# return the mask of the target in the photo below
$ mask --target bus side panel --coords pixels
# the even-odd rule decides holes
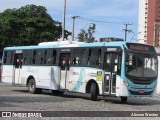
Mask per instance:
[[[2,72],[2,82],[12,84],[13,82],[14,77],[13,79],[14,76],[13,71],[13,66],[11,65],[3,65]]]
[[[50,86],[51,84],[50,89],[55,90],[59,90],[60,88],[60,67],[51,67],[50,70],[50,77],[51,81],[50,79]]]
[[[43,84],[42,88],[55,90],[59,90],[60,86],[59,88],[60,82],[60,68],[56,66],[45,66],[43,67],[39,67],[38,75],[37,78],[38,80],[43,82]]]
[[[128,91],[126,87],[123,82],[123,81],[120,76],[117,76],[116,81],[116,96],[128,96]]]
[[[22,77],[21,81],[22,85],[25,85],[29,76],[33,76],[36,82],[36,87],[39,88],[49,89],[58,90],[59,88],[60,79],[59,75],[59,71],[60,71],[58,67],[46,66],[23,66]]]
[[[80,67],[70,67],[70,72],[69,77],[70,75],[69,84],[69,91],[76,92],[78,91],[81,85],[82,79],[81,80],[82,75],[81,77],[82,73],[81,74],[82,71]]]
[[[27,70],[26,70],[28,66],[22,66],[21,80],[21,86],[26,86],[27,80],[29,76],[27,73]]]
[[[26,84],[28,78],[31,76],[35,79],[36,83],[36,87],[40,88],[43,87],[43,81],[42,81],[38,79],[39,73],[39,67],[35,66],[23,66],[22,69],[21,82],[22,86],[24,84]]]
[[[37,66],[37,70],[35,74],[36,76],[36,81],[38,85],[36,86],[38,87],[48,89],[50,89],[51,83],[50,85],[51,77],[51,67],[49,66]]]
[[[80,92],[80,93],[84,93],[86,92],[85,89],[86,91],[86,86],[89,80],[95,80],[97,83],[99,87],[100,94],[102,94],[102,86],[103,76],[101,80],[96,80],[97,78],[97,72],[99,72],[95,69],[87,68],[79,67],[79,68],[77,67],[75,68],[71,68],[70,70],[70,74],[69,87],[69,91]]]
[[[37,80],[36,80],[39,86],[36,87],[38,87],[46,89],[59,90],[60,80],[60,68],[56,66],[40,66],[42,67],[37,67],[38,69],[36,74],[37,74],[36,76]]]
[[[102,82],[104,78],[104,72],[102,70],[98,70],[93,68],[94,69],[88,68],[86,68],[84,73],[85,73],[84,81],[85,81],[84,87],[85,85],[84,91],[86,88],[86,86],[89,81],[89,80],[93,80],[97,83],[99,90],[99,94],[102,94]],[[100,73],[99,75],[97,74]]]

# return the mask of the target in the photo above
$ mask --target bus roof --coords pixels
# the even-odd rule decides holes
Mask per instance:
[[[44,44],[40,43],[39,45],[31,46],[19,46],[15,47],[17,46],[11,47],[7,47],[3,49],[6,50],[19,50],[30,49],[34,49],[49,48],[59,48],[74,47],[96,47],[100,46],[98,47],[107,46],[117,46],[121,47],[126,46],[126,43],[128,43],[123,41],[109,42],[102,42],[88,43],[76,42],[72,42],[68,43],[63,41],[63,44],[58,42],[49,42]],[[138,42],[137,44],[139,44]]]

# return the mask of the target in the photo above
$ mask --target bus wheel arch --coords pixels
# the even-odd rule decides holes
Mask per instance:
[[[28,87],[28,84],[31,79],[34,79],[35,80],[33,76],[29,76],[26,83],[26,87]]]
[[[96,88],[97,92],[98,96],[99,94],[99,87],[97,83],[94,79],[92,79],[88,81],[86,85],[86,93],[91,93],[91,87],[92,83],[95,83],[96,85],[97,90]]]
[[[38,94],[42,93],[42,88],[37,88],[36,86],[36,82],[33,76],[29,76],[31,77],[28,77],[27,81],[27,85],[29,93],[34,94]]]

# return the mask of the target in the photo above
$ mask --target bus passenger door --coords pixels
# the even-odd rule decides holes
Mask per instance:
[[[61,53],[60,56],[60,89],[69,89],[69,78],[70,66],[71,54],[69,53]]]
[[[103,89],[104,87],[104,93],[109,94],[115,95],[116,93],[116,82],[118,69],[119,65],[119,61],[120,55],[118,52],[107,52],[109,53],[105,53],[104,60],[104,66],[105,74],[104,85]]]
[[[21,72],[22,68],[23,56],[22,54],[15,54],[14,59],[14,77],[13,84],[20,84],[21,80]]]

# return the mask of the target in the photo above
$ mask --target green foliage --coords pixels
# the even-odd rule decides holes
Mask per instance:
[[[1,13],[0,14],[0,45],[1,49],[7,46],[16,46],[31,45],[35,45],[39,43],[40,42],[51,41],[55,41],[60,38],[62,37],[62,26],[60,22],[56,21],[55,22],[47,12],[46,8],[42,6],[31,5],[27,5],[18,9],[8,9]],[[72,34],[71,33],[67,31],[65,31],[65,38],[67,39],[68,36]]]
[[[81,42],[91,43],[95,42],[95,37],[93,35],[95,32],[96,26],[97,25],[94,24],[90,25],[88,29],[87,30],[86,32],[84,29],[81,29],[81,31],[78,35],[78,41]]]

